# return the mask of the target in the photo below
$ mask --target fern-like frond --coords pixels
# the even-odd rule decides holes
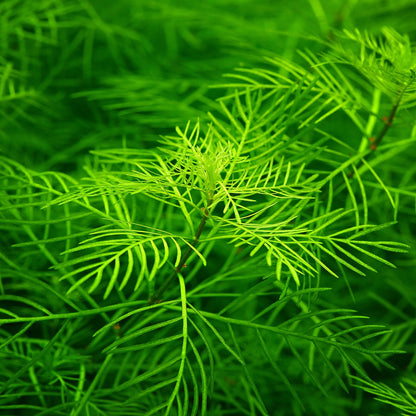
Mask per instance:
[[[400,383],[398,387],[394,388],[382,383],[358,377],[352,377],[355,382],[354,386],[370,394],[378,401],[400,412],[400,414],[405,416],[416,415],[416,393],[415,389],[416,385],[414,380],[410,379],[405,379]]]
[[[103,276],[111,276],[106,285],[104,298],[108,297],[116,284],[118,289],[122,291],[134,274],[137,276],[133,291],[137,290],[145,278],[148,283],[152,281],[158,272],[171,258],[175,258],[173,268],[177,268],[182,257],[182,247],[190,247],[200,258],[205,265],[206,260],[201,253],[183,238],[165,231],[153,229],[134,230],[104,229],[100,231],[95,231],[93,236],[86,240],[82,241],[80,245],[71,249],[64,253],[72,256],[77,255],[74,259],[61,264],[58,269],[72,270],[62,275],[62,280],[75,276],[77,283],[71,287],[70,292],[87,281],[93,280],[89,292],[93,291],[102,284]],[[82,255],[78,252],[87,253]]]
[[[341,42],[334,45],[334,51],[336,55],[340,57],[340,62],[353,65],[355,69],[361,72],[371,84],[393,98],[394,101],[399,100],[405,105],[408,103],[414,103],[416,90],[415,80],[416,62],[414,47],[407,36],[399,34],[398,32],[391,28],[384,27],[379,37],[358,30],[352,31],[345,30],[341,37],[350,41],[349,45],[346,45]]]

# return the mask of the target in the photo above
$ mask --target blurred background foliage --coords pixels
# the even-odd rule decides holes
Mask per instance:
[[[264,57],[277,55],[293,61],[300,61],[296,50],[308,48],[318,53],[323,47],[319,40],[331,38],[334,29],[355,28],[377,34],[386,24],[414,39],[415,29],[411,23],[416,12],[415,1],[341,1],[297,0],[292,2],[256,0],[162,1],[120,0],[116,2],[104,0],[45,0],[34,2],[22,0],[5,0],[0,5],[0,128],[3,152],[38,170],[55,169],[72,173],[78,169],[81,158],[89,149],[113,146],[120,143],[120,136],[124,136],[130,146],[153,146],[157,136],[169,132],[176,125],[185,125],[189,119],[201,118],[214,107],[219,90],[209,88],[222,82],[222,75],[240,67],[254,67],[264,62]]]

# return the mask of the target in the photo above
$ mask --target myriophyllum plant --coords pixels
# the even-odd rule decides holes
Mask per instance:
[[[391,337],[391,331],[351,309],[354,282],[381,267],[391,266],[409,246],[383,236],[400,213],[400,197],[414,196],[413,189],[399,189],[379,167],[414,143],[415,122],[406,118],[415,106],[414,52],[407,39],[388,29],[380,40],[357,31],[340,34],[325,57],[302,51],[300,64],[278,57],[267,59],[262,68],[242,68],[231,75],[211,113],[199,121],[191,121],[176,129],[176,134],[162,137],[156,147],[144,149],[125,144],[117,148],[93,150],[85,165],[85,178],[80,180],[57,172],[35,172],[3,156],[2,202],[5,228],[14,242],[10,253],[2,254],[4,297],[21,308],[2,307],[6,357],[1,374],[8,377],[1,390],[4,410],[17,396],[30,405],[26,414],[107,415],[226,415],[338,414],[340,404],[354,383],[382,398],[386,391],[368,376],[369,368],[381,368],[402,346]],[[388,401],[401,410],[403,393],[391,389]],[[377,222],[381,215],[374,206],[391,208],[390,222]],[[34,328],[38,331],[32,341],[27,341]],[[22,289],[26,296],[9,294]],[[335,279],[343,278],[342,289]],[[331,297],[331,286],[338,288]]]

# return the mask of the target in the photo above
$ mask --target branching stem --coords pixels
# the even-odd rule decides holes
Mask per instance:
[[[384,125],[382,129],[377,136],[370,141],[370,147],[373,152],[366,154],[363,158],[364,160],[368,160],[381,143],[383,139],[391,127],[398,109],[400,105],[401,101],[401,94],[399,98],[393,106],[388,116],[383,118]],[[363,160],[360,160],[357,164],[356,169],[358,169],[364,164]],[[351,178],[355,175],[353,170],[348,173],[348,177]]]
[[[200,237],[205,226],[207,220],[209,216],[209,209],[213,201],[212,198],[208,200],[207,207],[202,208],[203,214],[202,219],[196,232],[195,237],[191,244],[181,258],[179,263],[174,269],[172,273],[169,277],[159,289],[149,298],[148,303],[152,304],[156,303],[160,301],[162,295],[172,281],[185,265],[187,260],[194,250],[193,249],[198,245]]]
[[[412,70],[411,75],[408,82],[399,93],[397,98],[388,116],[383,117],[384,126],[383,127],[377,136],[369,139],[371,152],[365,155],[357,164],[355,170],[357,170],[364,164],[364,160],[368,160],[381,143],[384,138],[391,127],[394,120],[397,112],[402,102],[403,96],[407,89],[414,80],[416,75]],[[347,173],[348,178],[353,178],[354,174],[354,169]],[[341,181],[335,189],[334,192],[338,190],[345,183]]]

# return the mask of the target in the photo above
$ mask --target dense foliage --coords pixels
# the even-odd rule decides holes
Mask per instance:
[[[292,2],[260,0],[159,1],[129,0],[3,0],[0,11],[0,415],[126,416],[131,415],[416,415],[415,308],[416,105],[415,0],[296,0]]]

